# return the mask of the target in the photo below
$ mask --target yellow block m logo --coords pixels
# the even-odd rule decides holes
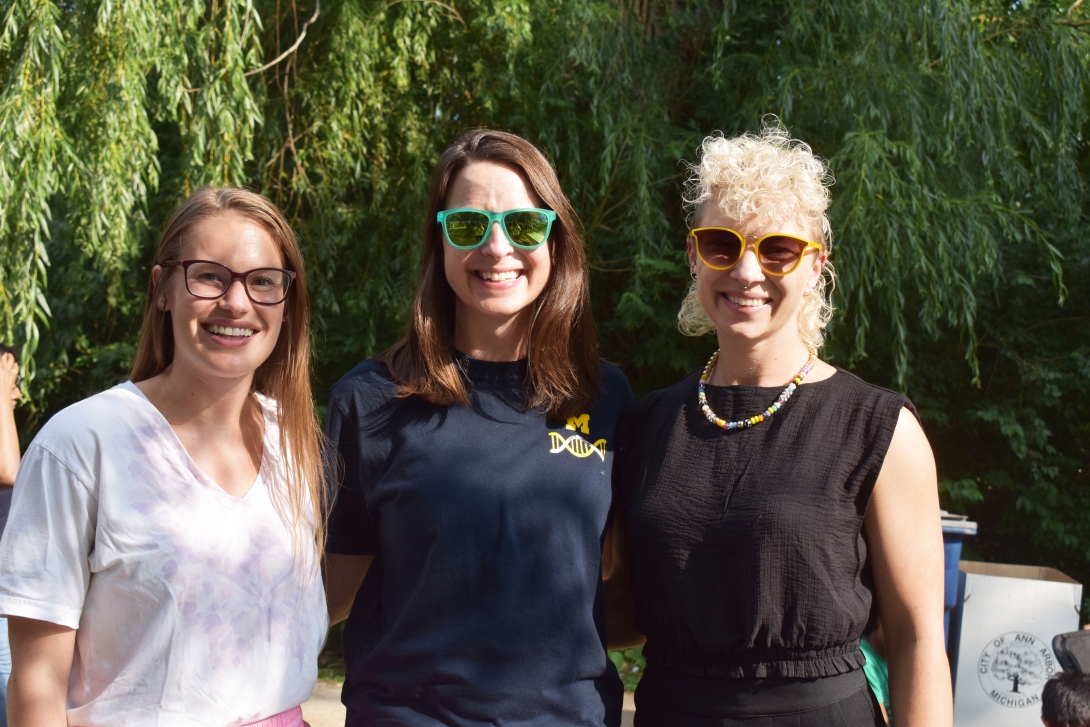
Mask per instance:
[[[589,435],[589,414],[582,414],[578,416],[568,418],[565,428],[568,430],[579,431]]]

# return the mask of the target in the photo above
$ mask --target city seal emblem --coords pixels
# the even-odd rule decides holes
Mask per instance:
[[[1032,634],[1021,632],[1009,632],[996,637],[989,642],[981,653],[977,666],[979,680],[987,696],[1004,707],[1021,708],[1039,705],[1045,683],[1058,670],[1050,645]]]

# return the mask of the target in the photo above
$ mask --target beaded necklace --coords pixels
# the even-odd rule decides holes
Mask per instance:
[[[811,371],[817,360],[817,355],[816,351],[811,351],[808,360],[772,405],[767,408],[762,414],[732,422],[728,422],[718,417],[711,409],[707,402],[705,386],[711,375],[717,362],[720,353],[718,349],[711,357],[700,378],[698,389],[698,399],[701,409],[708,420],[717,426],[725,430],[741,429],[751,427],[768,419],[778,412],[791,397],[806,375]]]

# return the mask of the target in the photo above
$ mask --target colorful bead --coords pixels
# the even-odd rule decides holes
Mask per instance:
[[[710,359],[700,378],[698,386],[698,400],[701,409],[707,419],[717,426],[726,430],[731,430],[747,428],[763,422],[776,414],[791,397],[797,388],[812,369],[817,360],[817,352],[811,351],[810,356],[806,363],[771,406],[761,414],[737,421],[729,422],[717,416],[711,409],[707,402],[705,386],[712,374],[720,352],[717,350]]]

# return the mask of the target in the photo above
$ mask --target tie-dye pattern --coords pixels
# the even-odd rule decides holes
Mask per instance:
[[[69,695],[69,725],[241,725],[273,715],[305,702],[316,676],[316,660],[327,626],[325,602],[315,552],[302,547],[294,554],[289,529],[277,506],[286,480],[274,402],[261,398],[266,424],[261,469],[253,486],[241,499],[228,494],[198,469],[167,422],[130,382],[92,398],[57,415],[35,441],[43,461],[41,482],[23,488],[41,493],[36,504],[28,497],[19,510],[29,512],[22,530],[47,529],[64,516],[94,520],[93,537],[83,552],[68,557],[87,559],[89,576],[80,610],[77,649]],[[21,616],[32,596],[50,589],[26,583],[30,562],[12,574],[0,559],[0,609]],[[34,514],[31,509],[62,506],[64,498],[50,497],[50,489],[65,486],[51,481],[50,454],[85,488],[68,485],[67,498],[86,489],[85,512]],[[65,576],[55,564],[39,571],[41,581]],[[79,578],[78,566],[70,564],[67,576]],[[13,611],[9,596],[22,604]]]

